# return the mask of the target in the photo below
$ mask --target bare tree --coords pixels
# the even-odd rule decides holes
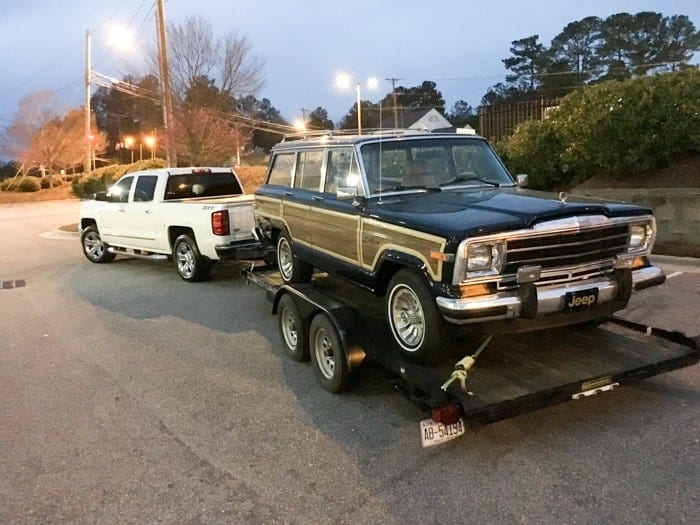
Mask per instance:
[[[262,74],[263,64],[258,58],[252,55],[252,47],[246,36],[239,36],[229,33],[222,39],[221,90],[236,98],[249,95],[253,95],[261,89],[264,83]]]
[[[56,94],[51,91],[43,90],[31,93],[20,100],[18,111],[12,124],[6,128],[0,137],[0,153],[15,159],[19,159],[24,151],[28,148],[33,135],[47,123],[59,117],[61,105]]]
[[[229,32],[221,38],[215,36],[210,22],[201,17],[190,17],[181,24],[172,23],[168,25],[169,62],[173,91],[178,100],[183,100],[192,86],[203,77],[211,78],[219,85],[222,92],[235,98],[255,93],[263,86],[263,63],[252,52],[252,47],[248,39]],[[157,72],[157,54],[153,52],[152,66]]]
[[[40,129],[33,133],[26,148],[19,154],[19,160],[27,170],[36,167],[41,169],[43,175],[48,170],[50,185],[52,173],[65,168],[72,168],[83,161],[85,146],[83,113],[82,109],[72,109],[61,118],[56,118],[45,123]],[[94,151],[99,152],[104,150],[106,141],[104,133],[94,132],[91,139]],[[95,125],[93,115],[93,130],[97,129]]]

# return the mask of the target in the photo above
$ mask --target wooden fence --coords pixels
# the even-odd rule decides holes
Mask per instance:
[[[559,105],[560,98],[550,99],[539,98],[533,100],[484,106],[479,107],[479,133],[493,143],[495,143],[508,137],[513,133],[518,125],[529,120],[543,120],[546,116],[547,110]]]

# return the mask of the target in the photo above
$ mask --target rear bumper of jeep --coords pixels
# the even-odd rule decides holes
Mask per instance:
[[[610,314],[625,307],[633,290],[639,290],[663,283],[666,280],[662,270],[655,266],[649,266],[630,271],[616,271],[609,275],[572,282],[547,285],[524,284],[514,291],[505,291],[481,297],[455,298],[441,296],[436,298],[437,306],[446,321],[456,324],[489,323],[493,321],[514,320],[523,319],[523,323],[517,323],[517,331],[526,330],[528,324],[537,329],[581,322]]]

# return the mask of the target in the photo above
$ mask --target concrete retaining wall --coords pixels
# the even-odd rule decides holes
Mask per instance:
[[[653,209],[658,228],[657,242],[683,243],[700,245],[700,187],[690,188],[662,188],[658,189],[648,188],[610,189],[588,189],[578,188],[572,193],[585,195],[608,200],[622,201],[646,206]]]

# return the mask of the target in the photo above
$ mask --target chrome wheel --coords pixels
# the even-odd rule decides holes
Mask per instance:
[[[85,227],[81,234],[81,244],[83,252],[87,259],[93,263],[105,263],[114,259],[116,255],[115,253],[109,251],[109,245],[103,242],[97,229],[96,225],[92,224]]]
[[[391,292],[389,300],[389,315],[394,333],[397,337],[399,343],[406,351],[411,352],[418,348],[422,343],[425,336],[425,329],[426,325],[424,313],[419,298],[412,289],[405,285],[401,284],[395,287]]]
[[[87,257],[95,261],[103,257],[107,247],[105,246],[97,232],[93,231],[88,231],[83,238],[83,244]]]
[[[277,252],[278,266],[284,280],[289,282],[292,278],[294,267],[293,255],[292,252],[291,247],[286,237],[281,236],[278,242]]]
[[[192,278],[196,270],[196,258],[192,247],[186,242],[180,242],[177,247],[176,252],[176,258],[178,271],[184,279],[188,279]]]
[[[290,307],[285,307],[280,314],[281,330],[286,344],[290,350],[294,351],[297,349],[298,341],[298,335],[296,319]]]
[[[335,366],[336,350],[325,328],[319,326],[314,335],[313,348],[318,369],[324,378],[329,380],[334,378],[335,374]]]

